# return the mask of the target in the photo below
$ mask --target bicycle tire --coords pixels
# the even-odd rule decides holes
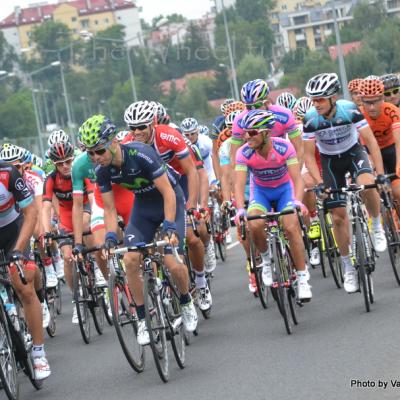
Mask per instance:
[[[103,295],[101,298],[101,307],[103,310],[105,318],[109,326],[113,326],[113,322],[112,315],[110,315],[109,310],[110,309],[111,311],[109,299],[110,295],[109,297],[108,287],[106,290],[103,287]],[[108,296],[108,301],[107,303],[106,296]]]
[[[47,333],[50,337],[54,337],[56,334],[56,317],[57,313],[55,307],[55,290],[52,290],[50,294],[47,294],[47,299],[47,303],[50,316],[50,319],[49,324],[46,328]]]
[[[101,303],[101,298],[102,294],[99,294],[98,291],[99,289],[95,287],[91,290],[95,292],[91,294],[91,298],[89,308],[92,315],[93,320],[95,328],[99,335],[102,335],[104,330],[105,317]]]
[[[222,233],[220,234],[221,238],[219,240],[217,244],[219,253],[222,261],[226,261],[227,255],[227,249],[226,240],[223,234]]]
[[[268,287],[264,285],[262,278],[262,268],[259,266],[257,266],[256,254],[256,250],[253,242],[249,236],[250,248],[250,271],[255,274],[256,283],[258,294],[261,304],[264,309],[268,309],[269,291]]]
[[[79,324],[80,331],[83,339],[86,344],[90,344],[91,329],[90,314],[89,306],[88,302],[90,301],[87,287],[84,283],[81,274],[78,270],[78,267],[74,261],[72,268],[73,270],[73,296],[75,307],[76,307]],[[80,293],[81,290],[82,296]]]
[[[395,227],[391,210],[386,208],[382,213],[383,219],[383,225],[385,233],[387,239],[389,256],[395,279],[398,285],[400,285],[400,248],[399,244],[400,238],[398,233]]]
[[[286,259],[286,265],[289,267],[287,268],[288,274],[288,278],[289,278],[291,282],[290,286],[286,288],[287,292],[289,306],[292,319],[294,325],[298,325],[297,310],[296,306],[297,304],[297,294],[295,289],[293,286],[292,278],[291,277],[294,269],[294,265],[290,250],[288,246],[286,246],[285,256],[284,259]]]
[[[321,238],[317,240],[317,247],[319,251],[320,257],[320,263],[322,275],[325,278],[327,278],[326,267],[326,261],[325,257],[326,257],[325,251],[323,251],[323,243]]]
[[[368,286],[365,267],[366,259],[365,248],[363,240],[363,234],[361,224],[358,218],[355,222],[355,230],[354,234],[356,235],[356,253],[358,276],[359,280],[359,284],[361,284],[362,288],[360,288],[363,294],[366,311],[370,313],[370,303],[368,290]]]
[[[163,307],[161,304],[161,299],[157,288],[155,288],[155,280],[146,273],[144,281],[144,301],[146,325],[149,333],[150,341],[150,345],[158,374],[164,383],[168,382],[169,378],[169,363],[167,342],[166,333],[166,326]]]
[[[337,271],[341,270],[341,262],[338,251],[334,239],[332,235],[331,228],[327,226],[325,217],[326,218],[324,210],[319,210],[318,214],[320,221],[322,236],[324,241],[325,247],[325,253],[327,257],[329,266],[335,283],[339,290],[342,286],[343,279],[342,278],[342,273],[338,276]]]
[[[110,305],[112,313],[113,323],[115,329],[123,352],[130,366],[138,373],[143,372],[145,363],[145,355],[144,348],[137,343],[137,320],[136,311],[133,304],[132,296],[126,282],[121,278],[117,276],[114,269],[110,268],[109,284],[110,301]]]
[[[291,320],[289,317],[290,309],[287,290],[284,283],[285,279],[283,273],[285,266],[282,265],[283,258],[281,253],[280,244],[277,238],[272,239],[272,252],[273,256],[272,261],[272,265],[273,281],[276,288],[277,299],[278,307],[281,315],[284,321],[285,328],[287,333],[290,334],[292,333],[292,325]]]
[[[2,383],[2,388],[5,392],[9,400],[17,400],[19,396],[19,386],[17,365],[13,348],[13,343],[4,309],[2,305],[0,305],[0,379]]]
[[[57,314],[60,315],[61,315],[62,311],[62,295],[61,286],[61,282],[59,279],[56,289],[55,306]]]

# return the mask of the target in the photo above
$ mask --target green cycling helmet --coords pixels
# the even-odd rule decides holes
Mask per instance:
[[[80,127],[79,132],[78,139],[82,146],[86,148],[91,148],[100,145],[105,144],[112,140],[116,134],[116,127],[110,119],[103,115],[94,115],[85,121]]]

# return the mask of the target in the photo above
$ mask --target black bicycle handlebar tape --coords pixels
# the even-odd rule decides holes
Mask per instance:
[[[350,186],[337,189],[330,189],[328,188],[326,192],[328,194],[343,193],[348,192],[352,192],[364,190],[368,189],[377,188],[378,184],[374,183],[375,184],[359,185],[350,185]]]

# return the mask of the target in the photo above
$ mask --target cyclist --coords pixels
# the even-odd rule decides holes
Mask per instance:
[[[209,137],[210,130],[209,129],[206,125],[199,125],[198,130],[200,135],[204,135],[208,137]]]
[[[74,154],[74,147],[70,142],[54,143],[49,149],[49,157],[54,164],[56,169],[46,178],[44,186],[42,217],[43,226],[46,236],[51,237],[52,228],[51,221],[52,218],[53,196],[58,200],[59,208],[58,214],[60,222],[59,229],[60,234],[69,234],[73,232],[72,208],[73,204],[71,170]],[[66,281],[71,291],[73,290],[72,275],[72,264],[71,260],[72,252],[71,241],[67,239],[59,241],[59,247],[62,251],[64,263],[64,269]],[[81,215],[85,222],[86,230],[89,229],[90,210],[88,200],[88,193],[92,191],[92,186],[90,180],[85,180],[84,204],[86,202],[86,208]],[[76,307],[73,307],[72,323],[77,324],[78,322]]]
[[[345,175],[347,171],[355,178],[358,184],[369,184],[375,181],[369,160],[364,148],[358,141],[360,135],[368,149],[378,175],[377,181],[384,184],[382,156],[375,138],[365,119],[354,103],[344,100],[338,100],[338,92],[341,87],[336,73],[324,73],[315,76],[308,81],[306,88],[306,93],[312,100],[314,105],[306,114],[303,125],[307,166],[310,174],[318,184],[319,192],[323,192],[327,188],[338,188],[346,186]],[[337,241],[345,270],[344,279],[345,290],[349,293],[357,292],[359,286],[356,273],[351,256],[349,255],[350,239],[349,222],[346,210],[346,199],[344,195],[335,194],[326,200],[327,207],[332,213],[335,237]],[[363,195],[367,209],[372,218],[372,233],[375,250],[379,252],[385,251],[387,244],[380,217],[380,200],[378,192],[374,189],[364,191]],[[315,148],[316,144],[320,152],[322,168],[322,178],[315,159]]]
[[[152,146],[161,159],[177,171],[181,176],[179,183],[183,190],[187,204],[188,213],[196,213],[199,194],[198,187],[200,183],[200,193],[205,193],[203,184],[207,184],[207,178],[205,175],[205,182],[199,181],[197,169],[203,167],[199,165],[196,166],[197,162],[195,152],[188,146],[184,137],[175,129],[170,126],[156,123],[157,115],[156,117],[157,109],[154,103],[146,101],[139,101],[131,105],[125,112],[125,121],[130,128],[134,129],[131,133],[130,139],[134,139]],[[187,234],[187,245],[189,249],[189,253],[194,270],[196,270],[196,286],[200,292],[197,303],[201,309],[206,310],[210,308],[212,304],[211,294],[208,288],[204,272],[204,259],[205,251],[203,242],[194,233],[192,228],[188,225]],[[215,260],[210,259],[209,269],[215,269]],[[207,202],[202,206],[207,207]]]
[[[268,95],[270,90],[267,82],[261,79],[256,79],[243,85],[241,92],[241,98],[247,109],[236,117],[233,125],[231,145],[231,160],[234,162],[237,149],[243,142],[245,131],[240,127],[239,122],[250,110],[257,109],[265,109],[271,111],[277,117],[272,131],[272,136],[284,138],[287,136],[295,148],[300,165],[302,165],[304,149],[303,148],[302,133],[297,124],[291,111],[278,105],[273,105],[268,98]]]
[[[398,107],[400,107],[400,80],[398,75],[394,74],[387,74],[380,77],[384,85],[384,91],[385,101],[394,105]]]
[[[361,111],[373,132],[381,151],[384,166],[386,174],[391,174],[400,170],[400,111],[398,107],[388,102],[384,102],[383,94],[384,92],[384,86],[381,80],[377,79],[364,79],[359,85],[359,90],[362,103]],[[392,182],[392,186],[394,198],[400,201],[400,179],[397,179]]]
[[[178,181],[179,174],[171,168],[164,164],[153,149],[147,145],[136,141],[128,144],[119,144],[114,138],[116,134],[115,125],[107,118],[101,115],[96,115],[85,121],[79,130],[79,139],[94,162],[98,165],[96,169],[96,180],[101,190],[104,207],[104,216],[107,233],[105,239],[105,250],[112,249],[117,245],[117,217],[111,183],[117,183],[135,192],[135,205],[124,237],[125,245],[133,245],[140,242],[148,243],[153,240],[157,229],[161,223],[164,237],[168,238],[172,245],[179,245],[179,251],[182,255],[184,232],[185,201],[183,193]],[[150,344],[149,335],[146,327],[143,294],[143,285],[139,253],[126,253],[124,259],[129,284],[135,300],[137,313],[139,319],[138,324],[137,342],[142,345]],[[165,262],[181,294],[182,318],[186,331],[194,331],[197,325],[197,314],[188,291],[189,287],[188,272],[187,268],[184,264],[178,263],[172,255],[170,249],[166,249]],[[143,132],[143,119],[138,126],[133,125],[129,127],[135,131]],[[135,118],[139,123],[139,116],[135,113]],[[154,112],[150,120],[154,119]]]
[[[284,107],[292,111],[295,105],[297,100],[295,96],[292,93],[288,92],[283,92],[278,96],[276,100],[276,104],[282,107]]]
[[[30,260],[30,240],[34,232],[38,217],[38,212],[31,193],[18,169],[9,164],[0,161],[0,246],[3,256],[14,262],[19,260],[24,263],[24,273],[27,284],[22,284],[15,265],[11,265],[9,270],[11,282],[23,306],[24,313],[33,342],[33,348],[32,353],[35,379],[42,380],[48,377],[51,373],[44,349],[44,345],[42,313],[39,299],[35,292],[34,281],[37,268],[34,261]]]
[[[251,198],[247,212],[249,216],[263,214],[272,210],[279,212],[295,205],[305,208],[297,199],[301,198],[304,188],[299,165],[293,145],[284,139],[271,137],[272,129],[275,123],[275,115],[267,110],[252,110],[246,114],[240,123],[245,132],[246,142],[237,152],[235,174],[235,195],[238,209],[236,217],[236,222],[240,216],[247,216],[244,207],[244,193],[248,169],[252,174],[253,184],[251,188]],[[291,252],[297,273],[298,281],[298,298],[307,302],[312,298],[311,288],[308,282],[309,276],[306,269],[304,244],[297,215],[295,213],[282,216],[282,222],[285,233],[289,241]],[[249,221],[249,229],[255,245],[260,252],[262,260],[262,278],[265,285],[271,286],[273,282],[272,273],[265,230],[265,221],[261,220]]]
[[[359,85],[362,80],[362,79],[357,78],[352,80],[348,83],[348,89],[351,96],[352,101],[359,107],[362,105],[359,93]]]

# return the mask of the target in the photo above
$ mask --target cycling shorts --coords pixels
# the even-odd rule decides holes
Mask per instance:
[[[73,232],[72,213],[72,208],[68,208],[59,206],[59,228],[69,232]],[[89,203],[85,203],[83,206],[83,212],[86,213],[90,214],[91,212]]]
[[[149,243],[153,241],[157,230],[163,222],[165,218],[164,213],[164,201],[162,195],[155,197],[145,197],[135,196],[135,206],[130,217],[130,220],[125,231],[124,242],[124,246],[133,246],[137,243]],[[183,247],[185,236],[185,198],[181,188],[178,184],[174,189],[176,197],[176,217],[175,221],[177,229],[177,233],[179,238],[179,245],[178,252],[183,255]],[[171,253],[170,249],[165,248],[165,253]]]
[[[355,180],[360,175],[367,173],[372,174],[372,170],[367,153],[362,145],[357,144],[346,152],[342,154],[334,156],[329,156],[321,154],[323,181],[326,187],[335,189],[347,186],[345,176],[348,171]],[[342,193],[337,193],[331,195],[326,201],[326,205],[328,209],[342,207],[346,207],[346,194]]]
[[[292,207],[294,199],[293,187],[291,181],[289,181],[275,188],[265,187],[260,186],[255,184],[252,185],[252,190],[249,204],[248,211],[255,209],[259,210],[263,212],[269,212],[273,208],[275,212],[279,212],[288,207]]]

